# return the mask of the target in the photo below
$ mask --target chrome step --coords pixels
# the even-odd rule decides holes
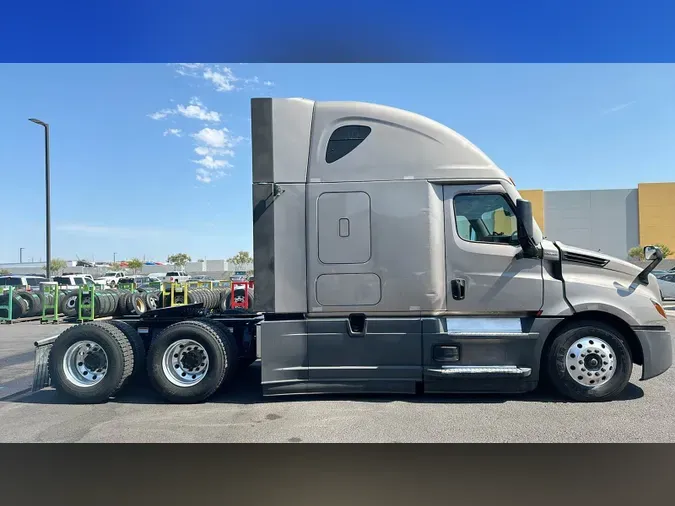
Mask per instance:
[[[437,368],[429,368],[425,369],[426,373],[434,376],[453,377],[483,375],[492,376],[527,377],[531,375],[531,368],[521,367],[511,365],[497,366],[472,366],[450,365]]]

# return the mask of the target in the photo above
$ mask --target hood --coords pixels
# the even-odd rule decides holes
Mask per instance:
[[[562,261],[571,262],[586,265],[590,267],[602,268],[621,273],[630,276],[637,276],[643,269],[627,261],[616,258],[599,252],[571,246],[556,241],[555,244],[560,250],[562,255]]]

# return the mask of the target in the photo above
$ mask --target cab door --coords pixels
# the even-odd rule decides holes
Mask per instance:
[[[517,222],[514,203],[501,185],[497,184],[481,185],[444,185],[444,204],[446,247],[447,305],[449,311],[462,314],[525,315],[536,313],[543,305],[543,289],[542,260],[537,258],[525,258],[517,238]]]

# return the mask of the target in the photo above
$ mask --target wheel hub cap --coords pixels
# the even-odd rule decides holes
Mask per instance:
[[[90,387],[97,384],[106,376],[108,368],[108,358],[106,353],[100,345],[92,341],[80,341],[70,346],[65,353],[63,361],[63,369],[66,377],[69,382],[80,387]]]
[[[205,376],[209,367],[209,359],[208,354],[203,346],[195,341],[188,339],[182,339],[171,344],[164,353],[162,364],[164,373],[167,379],[175,385],[182,387],[187,387],[192,386],[200,382]]]
[[[615,353],[609,344],[603,340],[596,337],[586,337],[578,340],[571,345],[567,352],[566,361],[566,368],[571,377],[579,384],[589,387],[595,387],[600,386],[608,382],[613,376],[615,372],[617,363]]]

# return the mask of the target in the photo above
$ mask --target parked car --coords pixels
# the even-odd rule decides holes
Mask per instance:
[[[164,278],[164,281],[168,283],[182,283],[186,282],[191,279],[189,275],[184,271],[169,271]]]
[[[663,300],[675,300],[675,273],[669,273],[664,275],[657,277],[657,281],[659,285],[661,292]]]
[[[98,283],[102,283],[112,288],[116,287],[116,286],[119,281],[119,279],[127,276],[124,271],[110,271],[95,280]]]
[[[159,280],[163,280],[167,274],[166,272],[152,272],[154,273],[150,273],[146,276],[153,278],[157,278]]]
[[[191,276],[191,281],[214,281],[215,279],[213,277],[204,275],[197,275],[195,276]]]
[[[0,276],[0,286],[13,286],[17,288],[24,288],[29,291],[39,291],[41,287],[40,284],[49,280],[45,277],[40,277],[16,275],[10,275],[8,276]]]
[[[71,290],[76,289],[80,286],[89,285],[94,285],[98,288],[104,288],[106,284],[95,281],[91,275],[83,274],[73,274],[69,275],[55,276],[53,280],[58,283],[60,288],[70,289]]]

